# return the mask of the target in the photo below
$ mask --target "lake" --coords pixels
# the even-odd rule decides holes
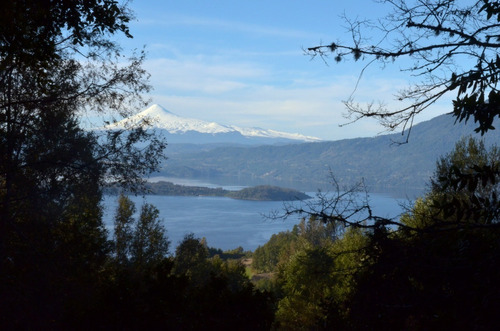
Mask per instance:
[[[247,250],[254,250],[259,246],[265,244],[273,234],[292,229],[300,220],[300,216],[292,217],[285,220],[272,220],[264,216],[274,212],[283,211],[283,202],[275,201],[255,201],[239,200],[222,197],[194,197],[149,195],[145,196],[129,196],[135,203],[138,211],[144,202],[152,204],[157,207],[171,243],[170,249],[171,253],[186,234],[192,233],[199,238],[205,237],[209,246],[226,250],[240,246]],[[388,195],[380,194],[370,194],[371,203],[375,214],[384,217],[393,217],[398,215],[402,212],[401,199],[396,199]],[[104,196],[104,223],[111,233],[113,226],[113,218],[117,205],[117,196],[108,196]],[[199,186],[222,187],[215,184],[190,181],[177,181],[168,179],[179,184]],[[222,186],[226,189],[239,189],[242,187],[232,186]],[[311,196],[315,196],[315,192],[305,192]]]

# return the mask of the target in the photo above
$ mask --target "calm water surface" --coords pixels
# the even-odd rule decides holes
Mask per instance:
[[[279,212],[283,210],[283,202],[269,201],[253,201],[239,200],[221,197],[201,197],[161,196],[149,195],[144,197],[130,197],[136,204],[138,211],[144,202],[152,204],[158,208],[169,238],[172,252],[186,234],[192,233],[199,238],[205,237],[209,246],[219,248],[224,250],[231,249],[241,246],[246,250],[254,250],[259,246],[265,244],[273,234],[292,229],[300,220],[300,216],[283,220],[271,220],[265,216],[275,211]],[[401,200],[397,200],[387,195],[375,194],[370,194],[371,202],[375,213],[380,216],[387,217],[393,217],[402,213]],[[104,196],[104,221],[108,230],[112,231],[114,214],[117,207],[117,196]],[[196,183],[190,182],[182,184],[199,186],[214,185],[207,183]],[[226,189],[238,189],[241,187],[231,187],[225,186]],[[314,192],[308,192],[309,196],[315,196]]]

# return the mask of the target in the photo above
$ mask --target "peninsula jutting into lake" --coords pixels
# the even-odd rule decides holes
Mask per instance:
[[[285,188],[267,185],[262,185],[246,188],[236,191],[227,190],[222,188],[212,188],[197,186],[188,186],[175,184],[164,181],[154,182],[150,182],[146,183],[146,189],[143,193],[155,195],[178,196],[210,196],[227,197],[236,199],[262,201],[287,201],[306,200],[311,198],[309,195],[294,189]],[[113,186],[106,189],[106,193],[111,194],[119,194],[119,189]]]

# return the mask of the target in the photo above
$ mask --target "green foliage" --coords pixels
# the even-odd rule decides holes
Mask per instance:
[[[208,247],[209,255],[209,257],[213,257],[217,256],[223,260],[238,260],[243,258],[252,254],[250,251],[244,251],[243,247],[240,246],[234,249],[224,251],[221,249],[210,247]]]
[[[273,186],[264,185],[244,189],[237,191],[229,192],[227,196],[238,199],[251,200],[278,201],[284,201],[303,200],[311,198],[303,193],[296,190],[277,187]]]
[[[234,178],[243,183],[254,183],[258,180],[287,188],[292,183],[299,183],[303,187],[308,187],[307,191],[330,190],[331,186],[327,180],[331,170],[341,185],[351,186],[363,177],[371,190],[378,192],[390,191],[400,193],[404,196],[414,190],[420,195],[425,191],[428,181],[435,169],[436,159],[452,150],[460,137],[468,135],[479,137],[474,131],[474,122],[463,125],[454,125],[454,118],[448,114],[414,125],[411,131],[412,140],[409,144],[397,145],[393,143],[401,140],[401,134],[380,135],[372,138],[359,138],[334,141],[275,146],[241,147],[214,147],[209,151],[193,153],[190,149],[169,156],[168,167],[163,169],[161,173],[172,177],[203,178],[203,170],[217,172],[218,176]],[[487,147],[500,140],[500,131],[494,130],[484,137]],[[188,167],[196,173],[186,174],[181,170]],[[176,147],[170,144],[169,149]]]
[[[174,266],[172,272],[174,276],[187,281],[183,299],[178,302],[178,313],[179,327],[190,329],[220,329],[239,329],[243,328],[254,329],[269,329],[273,318],[273,302],[269,294],[256,291],[245,273],[245,269],[239,260],[223,260],[217,255],[211,258],[208,257],[208,249],[204,239],[197,239],[192,234],[188,234],[176,249],[176,253],[173,260]]]
[[[205,241],[190,234],[186,236],[176,249],[176,255],[140,264],[132,265],[135,260],[131,254],[128,268],[116,263],[116,259],[111,259],[102,273],[100,292],[93,303],[86,308],[86,314],[79,327],[85,328],[96,327],[110,329],[239,329],[243,328],[254,329],[269,329],[273,318],[272,299],[268,294],[255,291],[253,286],[245,274],[245,267],[237,260],[223,260],[217,256],[209,258]],[[154,216],[154,209],[148,208],[146,215]]]
[[[135,212],[135,206],[129,198],[123,195],[120,195],[114,221],[114,232],[115,254],[117,262],[124,265],[128,263],[130,252],[131,254],[130,244],[134,236],[133,231],[134,221],[133,216]]]
[[[277,234],[272,235],[269,241],[256,249],[253,255],[253,260],[252,267],[261,272],[275,272],[281,263],[285,263],[298,251],[311,247],[324,247],[329,245],[335,241],[337,237],[337,231],[334,225],[330,223],[324,223],[318,220],[314,217],[310,217],[307,221],[303,218],[298,225],[295,225],[292,231],[281,232]]]
[[[333,272],[334,266],[333,260],[326,248],[313,248],[300,251],[294,255],[279,274],[279,281],[283,284],[284,298],[279,301],[276,319],[281,328],[288,329],[299,328],[305,330],[309,330],[314,328],[323,326],[327,315],[325,309],[329,309],[327,303],[330,290],[335,282],[335,276]]]
[[[209,253],[210,249],[207,246],[205,239],[197,239],[192,233],[185,236],[181,243],[177,246],[174,259],[174,267],[173,271],[175,275],[187,277],[192,285],[192,286],[200,288],[212,281],[214,277],[219,278],[224,278],[230,288],[235,291],[240,290],[242,285],[246,286],[250,284],[244,267],[239,260],[231,259],[223,259],[218,254],[210,257]],[[242,248],[222,253],[229,255],[233,255],[237,252],[243,253]]]
[[[500,202],[498,198],[500,191],[498,183],[500,179],[500,150],[494,145],[488,151],[483,142],[468,138],[458,142],[453,152],[440,160],[437,165],[436,173],[432,182],[432,192],[436,194],[433,198],[433,206],[441,210],[446,218],[453,216],[456,222],[470,222],[488,224],[499,222],[499,210]]]
[[[498,223],[500,202],[498,201],[500,173],[499,169],[500,151],[495,145],[487,149],[483,142],[470,138],[464,138],[458,142],[454,150],[438,161],[435,174],[431,181],[431,191],[423,198],[418,200],[410,214],[402,216],[402,223],[418,229],[425,229],[429,227],[457,229],[463,227],[467,228],[481,227]]]
[[[166,231],[159,219],[159,212],[156,207],[150,204],[144,204],[137,220],[132,219],[135,212],[135,206],[131,200],[122,194],[118,200],[118,205],[115,216],[114,242],[116,262],[120,265],[125,266],[130,265],[139,270],[147,269],[160,263],[166,258],[170,242],[167,240]]]
[[[268,242],[262,246],[258,247],[253,254],[252,268],[261,272],[275,272],[279,262],[289,256],[294,245],[298,239],[297,234],[289,231],[281,232],[277,234],[273,234]]]
[[[146,203],[142,208],[138,218],[134,220],[135,205],[122,195],[116,212],[114,240],[109,240],[102,222],[102,186],[114,181],[129,191],[141,190],[142,179],[162,163],[165,143],[146,130],[147,119],[137,127],[104,133],[80,128],[78,116],[90,110],[100,114],[108,110],[123,117],[143,104],[142,95],[149,90],[146,73],[141,67],[145,54],[125,59],[120,48],[111,39],[116,32],[130,37],[127,25],[131,17],[125,2],[107,1],[58,0],[52,1],[13,0],[1,2],[0,9],[0,285],[1,329],[42,330],[79,329],[236,329],[243,324],[250,329],[268,329],[272,318],[270,296],[255,291],[239,263],[207,258],[206,245],[191,238],[178,251],[178,259],[167,256],[169,245],[156,208]]]
[[[186,196],[225,196],[230,192],[221,188],[213,188],[194,186],[187,186],[174,184],[169,182],[160,181],[155,183],[147,183],[146,187],[152,194],[163,195]]]
[[[128,33],[127,23],[131,17],[127,7],[115,2],[63,1],[3,1],[0,7],[0,269],[0,304],[3,309],[0,327],[12,329],[61,329],[63,321],[83,314],[83,306],[91,304],[98,297],[101,274],[111,248],[101,218],[101,188],[108,179],[119,178],[124,185],[135,186],[142,182],[142,177],[157,167],[164,145],[162,141],[153,139],[151,143],[138,148],[136,144],[151,137],[143,130],[137,130],[126,136],[117,135],[106,141],[95,132],[81,129],[78,116],[90,109],[101,112],[107,109],[128,111],[142,101],[141,96],[149,88],[145,81],[145,72],[140,68],[144,56],[134,57],[129,64],[116,62],[121,50],[110,39],[114,33]]]
[[[93,136],[78,129],[77,123],[71,114],[66,114],[66,105],[60,105],[38,117],[29,115],[30,120],[22,124],[27,127],[19,132],[11,126],[0,123],[0,147],[1,151],[0,176],[0,266],[1,270],[0,303],[5,309],[5,318],[0,318],[0,324],[10,327],[21,327],[35,321],[43,327],[51,318],[60,321],[64,306],[75,303],[78,296],[83,303],[97,291],[95,281],[100,266],[104,263],[108,249],[106,231],[101,221],[100,192],[98,181],[102,168],[95,160],[92,147],[96,140]],[[36,309],[28,307],[41,307]]]
[[[208,248],[205,241],[200,240],[194,237],[192,233],[185,236],[181,243],[176,247],[174,262],[174,273],[180,275],[186,276],[194,284],[198,284],[202,285],[207,282],[211,272],[206,272],[210,264],[208,260]]]
[[[0,46],[0,57],[10,62],[15,59],[19,63],[26,64],[36,69],[50,69],[50,63],[55,60],[59,60],[63,55],[59,53],[61,48],[70,47],[69,51],[73,51],[82,46],[89,46],[94,47],[107,41],[102,37],[122,31],[126,36],[131,37],[127,25],[131,17],[126,8],[117,2],[102,2],[77,0],[59,1],[13,0],[3,4],[0,19],[0,33],[3,37]]]
[[[310,246],[315,247],[323,247],[327,246],[336,240],[338,233],[337,229],[337,225],[332,223],[328,223],[324,222],[313,216],[311,216],[307,221],[303,217],[298,225],[294,226],[293,232],[298,234],[299,237],[304,239]]]
[[[356,288],[355,274],[364,270],[365,249],[368,241],[366,236],[358,229],[348,229],[341,238],[322,246],[308,246],[296,252],[279,270],[277,281],[280,286],[281,294],[275,321],[280,328],[293,329],[299,325],[301,329],[326,329],[341,325],[347,319],[349,308],[346,304]]]
[[[497,282],[499,275],[497,268],[499,248],[497,231],[448,229],[434,228],[432,223],[420,232],[408,234],[404,232],[397,236],[370,238],[367,265],[363,272],[356,274],[356,288],[348,304],[349,312],[348,325],[352,328],[381,328],[398,329],[408,327],[419,329],[453,328],[468,328],[495,329],[498,325],[495,311],[499,307]]]
[[[158,263],[162,261],[167,254],[170,242],[166,238],[165,229],[161,224],[159,218],[159,212],[157,208],[150,204],[144,204],[141,209],[141,211],[131,245],[131,249],[132,263],[140,266]]]
[[[439,160],[429,193],[416,201],[412,209],[401,217],[400,223],[375,217],[372,224],[360,224],[345,218],[343,214],[332,214],[327,220],[347,227],[340,237],[326,245],[301,245],[287,261],[281,262],[277,280],[280,296],[275,322],[277,327],[288,329],[298,325],[306,329],[432,329],[445,328],[460,329],[467,328],[494,329],[499,326],[495,313],[500,306],[498,281],[500,276],[497,266],[500,261],[500,235],[498,224],[500,205],[496,199],[499,186],[497,167],[499,156],[497,146],[487,149],[481,142],[468,138],[458,142],[454,151]],[[484,179],[471,186],[467,181],[477,178],[478,169],[488,169],[491,173],[480,172]],[[339,200],[327,200],[325,205],[342,204]],[[309,243],[318,240],[309,238]]]
[[[475,185],[460,184],[464,181],[477,176],[467,177],[468,173],[485,166],[493,170],[499,159],[498,149],[494,147],[487,150],[482,143],[471,139],[462,139],[452,152],[438,161],[436,173],[432,180],[431,191],[423,198],[417,201],[410,213],[403,216],[401,221],[404,226],[397,232],[382,235],[372,234],[369,243],[370,251],[366,271],[357,275],[357,288],[350,305],[350,324],[356,327],[382,327],[397,328],[410,327],[419,329],[454,328],[472,328],[491,329],[499,326],[494,312],[500,305],[497,294],[500,290],[497,284],[500,275],[496,266],[499,261],[499,242],[498,216],[500,205],[495,199],[498,189],[497,172]]]
[[[458,181],[457,175],[472,175],[480,169],[485,167],[489,167],[493,170],[497,169],[500,158],[500,151],[497,146],[493,146],[489,149],[486,148],[483,140],[478,140],[468,137],[458,141],[453,151],[447,155],[439,159],[434,176],[431,181],[431,187],[433,191],[440,192],[453,191],[453,183]],[[493,177],[484,179],[478,178],[480,181],[473,183],[466,187],[461,187],[460,191],[476,192],[480,194],[488,194],[495,186],[497,180],[494,175]]]
[[[272,186],[259,186],[247,188],[237,191],[231,191],[220,188],[213,188],[193,186],[187,186],[174,184],[169,182],[160,181],[153,183],[145,183],[144,187],[145,189],[144,193],[159,195],[188,196],[210,196],[227,197],[246,200],[269,201],[288,201],[309,199],[310,197],[303,193],[296,190]],[[111,194],[119,192],[119,188],[115,185],[106,188],[106,193]]]

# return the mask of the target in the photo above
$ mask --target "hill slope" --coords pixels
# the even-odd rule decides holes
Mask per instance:
[[[293,201],[310,199],[311,197],[302,192],[292,189],[266,185],[244,188],[237,191],[232,191],[221,188],[212,188],[197,186],[189,186],[179,185],[164,181],[160,181],[146,184],[146,190],[141,194],[146,194],[170,196],[201,196],[226,197],[243,200],[266,201]],[[117,186],[105,187],[105,194],[117,195],[121,193],[121,189]]]
[[[394,134],[368,138],[347,139],[338,141],[294,144],[282,146],[234,147],[221,147],[206,151],[172,155],[163,171],[164,175],[179,177],[198,178],[230,177],[242,180],[251,179],[253,183],[259,182],[276,184],[294,182],[301,182],[310,186],[324,187],[325,182],[329,181],[330,171],[341,183],[348,184],[364,178],[369,187],[375,190],[409,189],[422,190],[433,173],[436,161],[439,157],[451,151],[460,137],[468,135],[480,136],[473,133],[474,123],[454,125],[454,119],[449,115],[442,115],[413,127],[409,143],[401,145],[393,142],[403,140],[400,134]],[[484,136],[487,144],[500,142],[500,132],[494,129]]]

